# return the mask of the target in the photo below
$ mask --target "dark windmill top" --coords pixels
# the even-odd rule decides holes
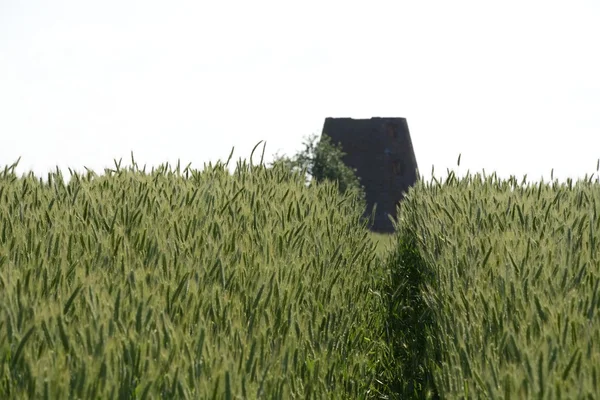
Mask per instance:
[[[403,197],[403,193],[417,181],[418,168],[406,119],[402,118],[382,118],[376,117],[369,119],[335,118],[326,118],[323,129],[323,133],[329,136],[335,144],[340,143],[345,154],[343,161],[349,166],[357,170],[357,175],[365,189],[367,205],[365,216],[370,216],[374,205],[377,204],[374,223],[371,229],[378,232],[393,232],[394,228],[387,214],[396,219],[396,207]]]

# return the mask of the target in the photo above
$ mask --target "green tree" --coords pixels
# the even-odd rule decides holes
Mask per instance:
[[[307,174],[308,182],[312,181],[318,183],[327,180],[337,182],[340,193],[353,192],[362,200],[365,199],[364,189],[356,175],[356,170],[346,165],[342,159],[345,154],[342,149],[341,144],[334,144],[329,136],[323,134],[320,141],[318,135],[313,134],[305,139],[302,150],[292,157],[275,155],[275,159],[272,164],[281,163],[285,164],[286,168],[296,171],[303,171]]]

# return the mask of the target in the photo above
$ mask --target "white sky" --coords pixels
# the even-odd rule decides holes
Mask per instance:
[[[226,159],[234,145],[234,159],[247,158],[257,141],[267,140],[266,156],[279,152],[291,155],[300,149],[303,137],[321,132],[325,117],[407,117],[420,172],[427,177],[435,164],[436,176],[455,166],[458,154],[462,153],[460,171],[495,171],[502,176],[548,177],[552,168],[560,179],[596,172],[596,162],[600,155],[600,0],[528,1],[325,1],[165,1],[105,0],[98,2],[75,0],[0,0],[0,167],[12,163],[21,155],[19,174],[31,170],[41,176],[57,166],[82,171],[84,166],[101,172],[119,158],[128,166],[132,150],[138,164],[157,165],[166,161],[201,168],[205,162]]]

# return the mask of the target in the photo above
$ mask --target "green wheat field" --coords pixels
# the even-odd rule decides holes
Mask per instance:
[[[340,194],[333,183],[306,186],[304,177],[281,166],[250,165],[241,160],[232,174],[221,161],[200,171],[165,164],[148,172],[133,163],[129,168],[118,165],[102,174],[72,172],[68,183],[58,170],[41,180],[32,174],[17,177],[12,166],[0,173],[0,398],[7,399],[472,399],[600,399],[600,184],[591,177],[577,182],[527,184],[478,174],[457,178],[453,173],[444,181],[418,182],[402,201],[395,235],[380,235],[369,233],[356,197]]]

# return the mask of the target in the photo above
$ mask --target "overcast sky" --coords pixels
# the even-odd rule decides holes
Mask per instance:
[[[0,0],[0,167],[21,158],[19,173],[32,170],[40,175],[57,166],[82,171],[84,166],[100,172],[121,157],[127,165],[133,150],[138,164],[157,165],[166,161],[201,168],[205,162],[226,159],[234,145],[234,158],[248,158],[255,143],[266,139],[268,160],[274,152],[293,154],[300,148],[304,136],[321,132],[325,117],[405,117],[408,123],[421,174],[428,176],[434,164],[438,175],[462,155],[460,171],[495,171],[502,176],[548,177],[552,167],[559,178],[595,173],[600,149],[600,0],[530,1],[325,1],[166,1]]]

